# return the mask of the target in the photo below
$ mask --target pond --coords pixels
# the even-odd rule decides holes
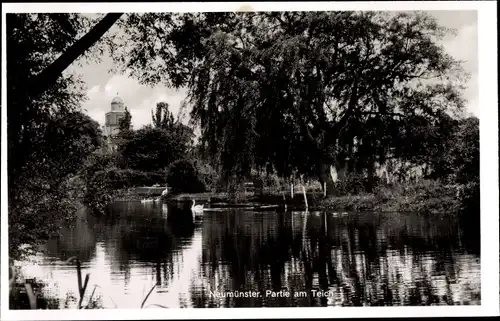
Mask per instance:
[[[443,218],[412,213],[260,212],[230,209],[216,212],[205,212],[203,216],[193,219],[188,206],[132,202],[111,203],[106,216],[97,219],[82,209],[73,228],[62,228],[59,236],[48,241],[43,247],[44,253],[22,264],[24,277],[35,277],[47,283],[45,296],[57,299],[59,308],[75,308],[79,296],[75,264],[66,260],[76,255],[81,262],[83,275],[90,274],[88,286],[83,302],[84,307],[91,298],[96,306],[106,308],[140,308],[149,291],[154,287],[143,308],[261,307],[449,305],[480,304],[480,260],[478,243],[479,235],[465,235],[458,223],[448,216]]]

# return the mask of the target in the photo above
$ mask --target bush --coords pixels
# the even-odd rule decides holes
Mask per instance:
[[[278,192],[282,190],[283,186],[283,184],[282,179],[279,178],[277,174],[273,173],[274,174],[264,175],[261,177],[263,186],[266,189],[273,192]]]
[[[338,195],[353,195],[365,193],[368,191],[367,184],[368,186],[368,181],[365,175],[354,173],[347,173],[343,179],[335,183],[335,193]]]
[[[206,187],[195,163],[193,161],[182,159],[173,162],[168,168],[167,181],[168,185],[172,188],[172,193],[196,193],[205,192]]]
[[[113,200],[119,189],[130,187],[135,183],[139,183],[143,180],[142,173],[131,170],[120,170],[115,167],[111,167],[95,172],[92,176],[88,177],[86,184],[86,191],[84,199],[84,204],[88,206],[93,211],[102,214],[106,205]]]
[[[458,194],[461,206],[461,211],[466,212],[473,212],[479,216],[480,210],[480,185],[478,181],[472,181],[460,187]]]
[[[218,190],[220,186],[219,187],[220,181],[220,176],[214,168],[210,165],[204,162],[200,161],[195,161],[194,165],[197,171],[199,179],[204,185],[204,189],[214,192]]]
[[[114,197],[120,189],[128,188],[135,186],[152,185],[156,183],[165,183],[166,179],[166,171],[148,172],[143,172],[138,170],[128,169],[121,169],[117,167],[117,159],[116,155],[96,153],[87,161],[86,167],[82,175],[85,182],[85,191],[83,199],[83,203],[95,212],[102,213],[106,204],[112,201]]]
[[[456,212],[458,208],[458,203],[457,190],[455,186],[446,185],[438,180],[422,180],[415,182],[395,183],[383,187],[379,186],[374,191],[377,201],[380,205],[382,210],[389,211],[403,211],[420,212],[447,213]]]
[[[48,295],[46,290],[48,287],[47,283],[39,279],[35,278],[33,279],[27,279],[26,283],[30,284],[34,295],[35,295],[37,309],[59,309],[60,303],[60,299]],[[28,310],[31,308],[28,296],[24,287],[21,283],[16,283],[9,295],[9,309],[16,310]]]
[[[56,186],[45,186],[35,179],[23,181],[22,189],[18,187],[18,201],[9,203],[9,213],[8,217],[9,229],[9,256],[14,259],[19,259],[26,255],[35,254],[39,245],[49,238],[59,233],[59,229],[63,224],[70,223],[74,217],[73,215],[77,208],[77,202],[73,199],[69,197],[69,192],[66,187],[66,183]]]
[[[113,182],[109,178],[108,174],[108,170],[101,170],[96,172],[86,180],[86,191],[83,202],[87,206],[92,210],[99,213],[103,213],[105,207],[113,198],[116,191]]]
[[[112,168],[107,171],[105,180],[107,180],[111,188],[118,189],[133,187],[138,186],[149,186],[153,185],[157,183],[164,184],[166,180],[166,171],[149,172],[137,171],[139,170],[125,169]]]

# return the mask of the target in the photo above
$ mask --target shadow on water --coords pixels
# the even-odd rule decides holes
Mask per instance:
[[[49,240],[45,247],[45,255],[56,269],[67,270],[72,270],[72,263],[63,262],[73,256],[79,257],[83,267],[97,270],[107,267],[111,268],[111,277],[115,279],[121,275],[126,288],[129,287],[134,278],[133,266],[138,266],[154,279],[157,286],[168,286],[168,282],[173,279],[176,268],[179,264],[174,256],[190,245],[196,227],[190,212],[160,203],[142,204],[138,202],[117,202],[108,207],[106,215],[98,218],[84,212],[78,214],[78,218],[73,227],[62,228],[59,237]],[[97,251],[100,247],[104,253],[104,265],[99,268]],[[103,279],[94,272],[91,276],[91,280]],[[70,282],[76,282],[76,273],[73,281],[70,277]],[[138,296],[137,300],[143,299]]]
[[[48,241],[44,258],[49,270],[59,275],[52,277],[75,282],[73,267],[63,261],[72,256],[78,256],[91,279],[117,294],[120,307],[136,306],[144,297],[136,288],[150,288],[154,284],[158,285],[152,297],[181,307],[234,307],[341,306],[452,305],[480,304],[480,264],[478,246],[479,233],[459,227],[458,220],[408,213],[348,213],[297,212],[279,213],[229,209],[219,212],[205,212],[202,218],[194,220],[187,204],[118,202],[110,205],[105,216],[97,218],[82,211],[74,227],[62,229],[59,237]],[[226,294],[236,291],[256,291],[262,295],[255,297],[232,297]]]
[[[335,217],[332,213],[295,213],[291,214],[227,212],[223,215],[212,213],[204,217],[203,234],[203,247],[201,281],[191,287],[194,305],[198,307],[235,306],[321,306],[333,305],[348,306],[474,304],[480,304],[479,256],[462,245],[460,228],[453,220],[413,214],[389,214],[361,213]],[[260,291],[262,298],[224,298],[221,302],[215,295],[223,291]],[[282,289],[289,290],[291,297],[287,298],[266,295],[266,290],[277,291]],[[320,298],[315,291],[323,291],[326,295]]]
[[[177,209],[173,207],[167,210],[162,208],[162,204],[137,204],[137,202],[117,202],[108,207],[106,215],[98,218],[86,213],[81,213],[73,227],[62,228],[59,236],[47,242],[46,251],[49,255],[62,261],[74,256],[78,257],[84,264],[95,258],[96,244],[101,243],[132,259],[144,262],[152,262],[167,257],[172,251],[176,251],[180,245],[185,245],[193,235],[195,224],[190,212]]]

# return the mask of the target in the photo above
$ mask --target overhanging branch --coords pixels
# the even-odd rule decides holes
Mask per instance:
[[[109,13],[95,26],[85,35],[77,41],[65,52],[60,56],[50,65],[39,74],[28,79],[27,93],[32,99],[46,91],[49,87],[55,83],[64,70],[80,56],[100,39],[122,15],[122,13]]]

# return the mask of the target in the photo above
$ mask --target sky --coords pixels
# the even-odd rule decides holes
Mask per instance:
[[[160,85],[153,87],[141,85],[134,79],[130,78],[125,75],[115,74],[108,72],[112,66],[112,59],[108,56],[103,56],[101,63],[81,66],[73,68],[86,83],[88,88],[88,99],[82,106],[86,113],[100,124],[104,126],[105,113],[109,111],[112,98],[117,96],[121,97],[131,113],[133,127],[137,129],[151,123],[151,110],[155,108],[157,102],[163,101],[168,103],[172,112],[177,115],[182,101],[186,98],[187,91],[183,89],[177,91]],[[478,96],[478,23],[476,11],[428,11],[431,15],[435,16],[439,24],[445,27],[456,29],[456,35],[445,38],[442,43],[448,53],[456,59],[464,62],[464,69],[471,75],[468,86],[464,94],[467,101],[467,111],[479,117]]]

